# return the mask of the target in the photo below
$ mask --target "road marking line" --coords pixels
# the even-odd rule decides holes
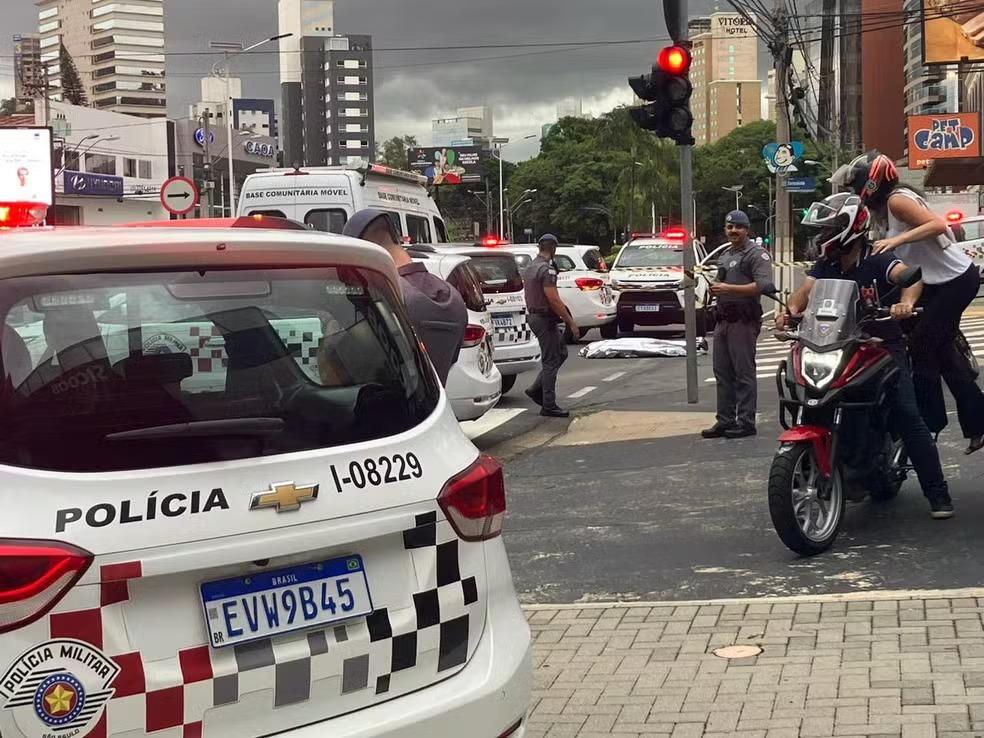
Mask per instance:
[[[595,390],[597,388],[594,386],[587,386],[569,395],[568,394],[568,399],[575,399],[580,398]]]
[[[468,438],[473,439],[491,431],[516,417],[526,411],[528,408],[493,408],[482,417],[474,421],[465,421],[460,424],[462,429]]]
[[[602,381],[607,382],[611,382],[616,380],[624,376],[626,372],[622,371],[621,372],[617,372],[607,377],[602,379]]]

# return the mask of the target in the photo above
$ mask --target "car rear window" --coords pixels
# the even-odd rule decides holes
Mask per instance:
[[[618,268],[637,267],[650,267],[679,266],[683,264],[683,254],[681,249],[660,244],[635,244],[631,243],[624,246],[619,253],[616,264]]]
[[[595,249],[586,251],[583,255],[583,260],[587,269],[598,272],[606,273],[608,269],[607,265],[599,250]]]
[[[466,262],[452,270],[447,280],[460,294],[468,310],[475,312],[486,312],[485,299],[483,295],[481,282],[477,272],[471,263]]]
[[[305,223],[316,230],[334,233],[341,234],[347,221],[348,215],[344,209],[337,208],[335,209],[320,209],[308,211],[305,217]]]
[[[435,409],[440,392],[398,307],[399,299],[381,274],[348,267],[309,269],[73,275],[13,279],[0,282],[2,385],[0,389],[0,464],[66,472],[102,472],[235,460],[357,443],[401,433],[417,425]]]
[[[523,282],[515,259],[512,254],[504,253],[500,254],[491,254],[473,255],[472,263],[481,281],[483,293],[490,294],[518,292],[523,290]]]

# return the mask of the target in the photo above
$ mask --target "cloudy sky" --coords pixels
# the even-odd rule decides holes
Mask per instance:
[[[539,132],[541,124],[555,120],[557,103],[569,98],[581,99],[585,112],[601,113],[632,100],[625,77],[645,71],[666,39],[660,2],[650,0],[336,0],[334,25],[339,33],[372,33],[375,48],[377,137],[381,140],[396,135],[415,134],[422,144],[430,144],[430,119],[462,106],[484,104],[493,105],[496,135],[517,138]],[[210,69],[214,57],[197,53],[207,50],[209,40],[252,42],[277,33],[277,0],[166,0],[167,52],[172,53],[167,62],[169,115],[187,117],[189,104],[199,99],[199,78]],[[3,0],[6,33],[0,40],[0,96],[10,96],[13,84],[10,33],[36,31],[36,9],[32,0]],[[280,99],[276,52],[237,59],[232,72],[243,79],[245,95]],[[633,40],[643,42],[585,46],[508,48],[512,45]],[[536,152],[537,141],[529,141],[507,148],[508,158],[522,158]],[[691,14],[712,11],[712,0],[692,0]],[[432,47],[417,51],[385,51],[399,47]],[[448,45],[469,47],[462,50],[444,50]]]

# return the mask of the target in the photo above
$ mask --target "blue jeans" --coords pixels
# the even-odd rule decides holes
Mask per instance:
[[[896,383],[889,396],[889,426],[902,440],[909,458],[915,470],[924,494],[928,495],[932,493],[947,490],[947,484],[944,478],[936,445],[920,411],[917,399],[908,357],[902,349],[891,351],[900,370]]]

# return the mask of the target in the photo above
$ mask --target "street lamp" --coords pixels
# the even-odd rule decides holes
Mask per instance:
[[[634,161],[631,171],[631,185],[629,203],[629,222],[627,230],[631,232],[634,226],[634,204],[636,188],[635,171],[636,167],[644,166],[643,162]]]
[[[498,146],[492,150],[492,155],[499,160],[499,225],[498,234],[501,241],[504,234],[504,209],[505,211],[503,196],[503,161],[502,154],[503,150],[511,141],[507,138],[493,138],[492,143]],[[536,134],[530,134],[522,137],[519,141],[532,139],[537,137]],[[516,141],[511,142],[516,144]]]
[[[292,36],[292,33],[286,33],[267,38],[249,46],[244,46],[242,42],[222,42],[210,41],[209,46],[213,49],[223,50],[224,58],[221,65],[224,69],[224,75],[226,91],[226,121],[228,149],[229,191],[230,215],[234,216],[236,208],[235,195],[234,163],[232,148],[232,129],[233,105],[229,72],[229,63],[232,58],[255,49],[265,44]],[[216,62],[212,68],[212,76],[219,78],[220,62]]]
[[[735,185],[727,187],[722,187],[723,190],[735,193],[735,210],[739,210],[739,200],[742,196],[743,185]]]
[[[76,146],[70,151],[77,156],[76,161],[81,161],[81,157],[90,151],[95,146],[100,143],[104,143],[118,141],[120,137],[116,136],[102,137],[98,134],[90,134],[80,140]],[[68,165],[68,152],[63,158],[63,167],[53,176],[57,176],[65,171]],[[80,152],[79,149],[83,143],[90,140],[93,142]]]
[[[531,195],[535,194],[539,190],[535,189],[527,189],[519,196],[517,204],[509,209],[509,225],[508,242],[514,242],[513,223],[513,218],[520,208],[526,204],[530,203],[532,199]]]

